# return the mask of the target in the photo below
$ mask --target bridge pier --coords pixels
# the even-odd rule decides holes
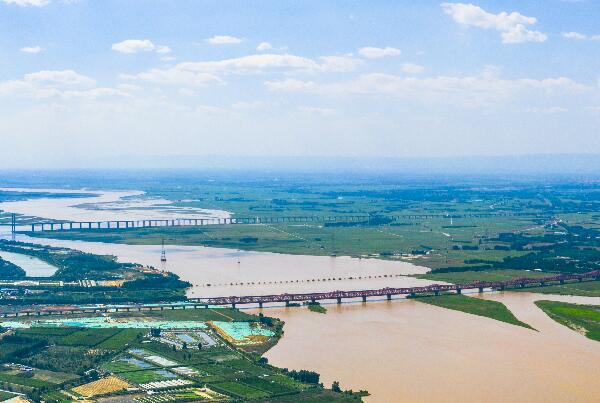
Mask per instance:
[[[457,288],[456,291],[457,294],[462,294],[462,289],[461,288]]]
[[[285,306],[288,307],[290,306],[290,301],[288,300],[285,301]]]
[[[236,304],[234,303],[231,304],[233,309],[237,308],[236,307]]]
[[[564,284],[565,282],[564,278],[563,280],[562,278],[560,281],[560,284]]]
[[[391,300],[392,299],[392,295],[391,294],[387,294],[387,296],[386,294],[387,300]]]
[[[484,287],[479,287],[478,289],[479,293],[483,293],[484,289]]]
[[[337,304],[341,304],[342,303],[342,299],[343,298],[339,297],[337,299]]]
[[[259,308],[261,308],[262,310],[263,306],[263,302],[259,302]]]
[[[362,296],[362,300],[363,302],[367,302],[367,297],[366,296]]]
[[[435,290],[434,293],[435,296],[439,296],[440,292],[439,290]]]

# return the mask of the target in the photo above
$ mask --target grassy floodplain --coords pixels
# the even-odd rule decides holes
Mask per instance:
[[[475,315],[486,317],[511,324],[524,327],[530,329],[534,329],[527,324],[518,320],[506,306],[500,302],[485,300],[454,294],[448,295],[417,297],[414,300],[444,308],[455,310]]]
[[[600,341],[600,306],[588,305],[584,305],[542,300],[534,303],[545,312],[549,316],[556,321],[580,333],[593,340]]]
[[[522,292],[533,292],[546,294],[570,295],[592,297],[600,297],[600,281],[580,282],[553,285],[544,287],[529,289],[518,289],[514,291]]]
[[[418,258],[415,262],[420,265],[435,268],[451,265],[464,265],[465,260],[477,258],[493,261],[502,261],[503,257],[523,255],[523,251],[505,251],[490,249],[474,251],[470,250],[455,250],[451,247],[457,243],[451,241],[449,237],[443,234],[453,230],[441,227],[447,223],[445,219],[432,219],[427,222],[413,222],[405,225],[340,227],[326,227],[317,223],[237,225],[215,225],[200,227],[162,227],[131,229],[99,229],[79,231],[51,232],[36,232],[29,235],[49,238],[140,245],[159,245],[164,238],[165,244],[219,247],[254,251],[327,256],[331,254],[354,256],[371,256],[388,259],[399,258],[401,254],[410,255],[414,253]],[[505,223],[506,229],[522,226],[523,222]],[[464,236],[469,244],[475,234],[469,234]],[[465,231],[461,227],[457,231]],[[426,255],[428,251],[434,251]]]

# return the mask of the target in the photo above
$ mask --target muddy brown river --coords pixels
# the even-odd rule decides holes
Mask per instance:
[[[328,312],[322,315],[305,309],[281,308],[266,310],[267,314],[278,317],[285,321],[285,334],[280,343],[265,355],[273,365],[298,369],[312,369],[322,374],[322,380],[327,386],[337,379],[344,389],[366,389],[373,395],[365,400],[371,402],[441,402],[454,401],[477,402],[600,402],[600,343],[588,339],[553,321],[533,304],[534,299],[550,299],[572,302],[600,304],[600,298],[552,297],[533,294],[505,293],[484,296],[505,303],[517,317],[540,331],[535,331],[485,318],[445,309],[410,300],[385,301],[362,304],[326,305]]]

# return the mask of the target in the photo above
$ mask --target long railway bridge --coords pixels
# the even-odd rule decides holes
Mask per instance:
[[[122,220],[100,221],[43,221],[26,224],[31,232],[44,231],[87,230],[108,229],[125,229],[159,227],[202,226],[213,225],[256,224],[297,223],[369,223],[382,218],[394,222],[405,220],[423,220],[439,218],[476,218],[518,216],[531,216],[531,213],[507,212],[489,213],[439,214],[435,213],[425,214],[409,214],[376,216],[363,214],[349,215],[277,216],[249,217],[205,218],[150,219],[146,220]],[[15,230],[14,222],[11,227]]]
[[[338,304],[347,299],[355,300],[360,298],[363,302],[367,302],[369,298],[384,297],[391,301],[392,296],[404,295],[413,297],[420,295],[438,295],[443,292],[454,292],[460,294],[464,290],[471,290],[476,289],[481,293],[487,290],[504,290],[512,288],[524,288],[530,286],[545,286],[552,284],[574,281],[578,282],[600,280],[600,269],[580,274],[563,274],[540,278],[521,278],[504,281],[480,282],[474,282],[463,284],[434,284],[426,286],[403,288],[386,288],[366,290],[344,291],[336,291],[313,293],[280,294],[253,296],[236,296],[201,298],[190,298],[184,301],[172,303],[152,304],[111,305],[51,307],[49,306],[29,307],[11,312],[1,313],[0,317],[82,314],[89,313],[128,312],[173,309],[188,309],[207,308],[211,306],[224,306],[253,305],[261,307],[265,304],[272,303],[284,303],[289,307],[292,303],[325,300],[336,300]]]

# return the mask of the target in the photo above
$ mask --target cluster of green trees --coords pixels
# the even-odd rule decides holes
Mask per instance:
[[[42,338],[35,338],[17,335],[7,335],[2,338],[2,348],[0,348],[0,362],[8,362],[17,361],[33,353],[40,351],[48,345],[48,341]]]
[[[15,303],[20,304],[43,303],[63,304],[82,303],[107,303],[140,302],[176,301],[185,299],[185,290],[192,285],[182,280],[174,273],[150,273],[139,270],[140,266],[135,264],[118,262],[114,256],[92,254],[66,248],[59,248],[28,243],[0,240],[0,249],[9,252],[24,254],[38,258],[58,268],[57,272],[52,276],[53,279],[65,281],[128,279],[122,287],[93,287],[67,286],[58,288],[51,286],[32,286],[31,289],[36,289],[36,293],[28,293],[18,300],[0,300],[0,304]],[[0,258],[0,278],[11,277],[4,274],[10,272],[25,278],[25,272],[17,271],[10,263],[6,261],[6,271]]]
[[[190,283],[179,279],[177,275],[170,273],[161,274],[147,273],[141,278],[124,283],[123,288],[131,290],[158,289],[184,289],[190,287]]]
[[[289,376],[294,379],[301,382],[309,384],[319,384],[320,377],[319,373],[313,371],[303,370],[298,371],[294,370],[289,371],[288,369],[282,370]]]
[[[26,276],[26,272],[20,267],[10,262],[5,260],[0,257],[0,279],[12,279],[23,278]]]
[[[577,273],[600,269],[600,231],[596,229],[560,224],[553,232],[536,235],[524,233],[500,233],[497,238],[491,238],[485,241],[489,243],[501,243],[494,246],[496,250],[530,251],[518,256],[508,256],[499,261],[480,259],[468,259],[464,262],[469,266],[449,267],[432,270],[438,273],[491,270],[496,269],[538,269],[549,272]]]
[[[114,256],[101,255],[97,255],[66,248],[59,248],[29,243],[0,240],[0,250],[32,256],[44,261],[58,269],[52,278],[65,281],[70,281],[84,279],[105,280],[122,278],[126,272],[131,272],[136,265],[128,263],[119,263]]]

